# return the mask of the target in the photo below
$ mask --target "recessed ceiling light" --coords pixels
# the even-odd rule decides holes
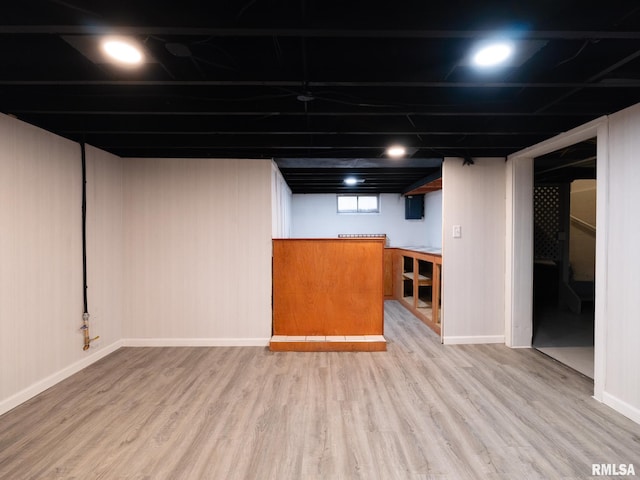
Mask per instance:
[[[364,179],[360,179],[353,177],[348,177],[344,179],[344,184],[348,185],[349,186],[355,186],[353,185],[364,183],[365,180]]]
[[[143,55],[140,49],[131,42],[119,39],[108,39],[102,42],[102,47],[105,53],[118,62],[128,65],[136,65],[141,63],[143,59]]]
[[[486,45],[479,49],[473,56],[473,62],[476,66],[483,67],[487,67],[496,66],[506,61],[513,54],[513,47],[510,43],[504,42],[499,42]]]
[[[401,158],[405,156],[406,154],[406,148],[402,146],[398,145],[397,145],[389,147],[386,151],[386,153],[389,157],[394,158]]]

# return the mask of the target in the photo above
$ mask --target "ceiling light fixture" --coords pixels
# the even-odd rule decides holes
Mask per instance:
[[[510,43],[504,42],[497,43],[492,43],[484,46],[477,50],[473,56],[473,62],[476,66],[483,67],[489,67],[496,66],[503,63],[510,58],[513,53],[514,49]]]
[[[365,180],[364,179],[360,179],[353,177],[348,177],[344,179],[344,184],[348,185],[349,186],[353,186],[359,184],[364,183]]]
[[[111,58],[123,64],[130,65],[135,65],[140,64],[143,60],[143,55],[141,50],[135,45],[129,41],[118,39],[107,39],[102,42],[102,49]]]
[[[388,156],[395,159],[404,157],[406,154],[406,148],[400,145],[396,145],[389,147],[386,151],[387,156]]]

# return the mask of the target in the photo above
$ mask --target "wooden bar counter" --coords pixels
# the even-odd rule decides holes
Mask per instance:
[[[383,296],[383,262],[384,240],[376,238],[344,238],[340,239],[273,239],[273,335],[269,348],[274,351],[386,351],[386,342],[383,336],[384,313]]]

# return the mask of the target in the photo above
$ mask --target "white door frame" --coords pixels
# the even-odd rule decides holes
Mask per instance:
[[[597,226],[596,239],[595,316],[594,397],[601,401],[604,388],[606,335],[606,279],[608,180],[608,117],[601,117],[586,124],[513,154],[507,158],[506,181],[506,213],[505,286],[505,344],[512,348],[531,347],[533,316],[533,170],[534,158],[597,136],[597,205],[596,210]]]

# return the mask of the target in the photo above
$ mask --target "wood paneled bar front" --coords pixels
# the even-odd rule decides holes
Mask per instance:
[[[383,264],[384,238],[340,238],[336,239],[273,239],[273,334],[269,349],[276,351],[375,351],[386,350],[386,342],[383,337],[384,315]]]

